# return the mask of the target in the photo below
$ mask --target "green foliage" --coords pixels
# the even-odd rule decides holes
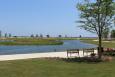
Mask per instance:
[[[8,34],[6,32],[4,36],[6,39],[8,36]]]
[[[112,0],[97,0],[94,2],[92,2],[88,0],[84,0],[84,3],[78,4],[77,9],[78,7],[78,11],[79,9],[81,13],[80,16],[81,19],[83,19],[77,22],[81,23],[80,26],[82,28],[90,32],[95,33],[97,34],[99,39],[99,43],[98,44],[99,48],[98,55],[100,59],[102,55],[101,49],[102,45],[102,40],[101,42],[102,38],[104,32],[105,33],[108,28],[109,30],[112,26],[112,24],[111,26],[112,22],[114,23],[113,21],[115,16],[115,4],[114,6],[115,2]]]
[[[103,34],[101,33],[105,32],[103,31],[112,27],[112,25],[111,25],[114,19],[115,13],[115,7],[114,3],[115,4],[113,0],[99,0],[95,2],[90,2],[90,0],[86,0],[82,3],[80,3],[77,5],[77,9],[81,12],[80,15],[81,20],[77,22],[82,24],[80,26],[80,27],[88,31],[95,33],[97,33],[98,36],[99,34],[100,31],[101,35]]]
[[[102,36],[103,38],[107,38],[109,34],[109,29],[107,28],[103,31]]]
[[[47,38],[50,38],[50,35],[46,35]]]
[[[32,33],[30,37],[33,38],[34,36]]]
[[[11,33],[9,33],[9,37],[12,37]]]
[[[0,37],[2,37],[2,31],[0,31]]]

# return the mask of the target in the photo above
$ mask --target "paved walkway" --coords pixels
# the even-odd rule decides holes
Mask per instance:
[[[57,57],[66,58],[67,56],[66,57],[66,52],[50,52],[46,53],[34,53],[24,54],[20,54],[6,55],[0,55],[0,61],[14,60],[23,59],[36,58],[50,57]]]
[[[50,57],[54,57],[67,58],[67,52],[65,51],[66,52],[62,51],[64,52],[54,52],[40,53],[34,53],[24,54],[20,54],[6,55],[0,55],[0,61],[14,60],[23,59],[36,58],[41,58]],[[80,51],[80,55],[79,53],[80,57],[83,57],[83,51]],[[71,55],[74,56],[78,56],[75,54]],[[95,52],[96,53],[97,53],[96,49]],[[86,53],[85,55],[87,55]],[[89,52],[89,54],[90,54],[90,53]]]

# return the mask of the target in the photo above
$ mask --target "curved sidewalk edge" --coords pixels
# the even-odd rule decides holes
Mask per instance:
[[[0,55],[0,61],[14,60],[26,59],[35,58],[39,58],[50,57],[54,57],[67,58],[67,52],[48,52],[46,53],[32,53],[24,54],[20,54],[6,55]]]
[[[0,61],[8,61],[9,60],[31,59],[31,58],[47,58],[47,57],[53,58],[53,57],[59,57],[59,58],[67,58],[67,52],[66,51],[62,51],[62,52],[46,52],[46,53],[28,53],[28,54],[12,54],[12,55],[0,55]],[[79,55],[78,54],[73,54],[71,56],[75,57],[75,56],[78,56],[78,57],[83,57],[88,55],[92,53],[85,53],[85,54],[83,54],[83,51],[81,51],[79,52]],[[97,53],[97,50],[94,50],[94,53]],[[70,55],[69,55],[70,56]]]

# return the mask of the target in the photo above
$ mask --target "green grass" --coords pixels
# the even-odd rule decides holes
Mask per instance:
[[[83,38],[71,37],[73,38],[69,37],[67,38],[55,38],[53,39],[62,40],[94,40],[98,38]]]
[[[43,38],[41,39],[41,38],[5,38],[5,39],[0,38],[0,40],[6,40],[7,42],[0,42],[0,45],[60,45],[63,44],[62,40],[78,40],[80,39],[83,40],[86,39],[89,40],[89,38]],[[90,38],[92,40],[93,38]],[[10,41],[9,40],[10,40]],[[8,41],[9,41],[9,42]]]
[[[105,62],[93,63],[77,62],[68,62],[60,60],[48,59],[27,59],[29,60],[24,60],[8,61],[4,61],[0,62],[0,77],[114,77],[115,75],[115,60],[114,60],[110,62]],[[46,45],[46,41],[53,41],[58,40],[53,38],[46,39],[31,39],[33,38],[29,39],[22,38],[20,39],[9,39],[11,40],[15,40],[17,42],[26,42],[27,45],[27,42],[38,42],[38,40],[42,43],[45,42]],[[98,44],[98,42],[92,41],[95,39],[83,39],[85,38],[81,39],[81,41],[94,44]],[[115,43],[107,42],[103,42],[103,46],[108,47],[115,47]]]
[[[63,44],[63,42],[55,40],[56,39],[42,39],[38,38],[40,39],[36,38],[7,38],[3,40],[11,40],[12,41],[4,42],[0,42],[0,45],[59,45]],[[4,39],[0,39],[2,40]]]
[[[102,41],[102,46],[108,48],[115,48],[115,41],[111,41],[107,42]],[[90,40],[85,39],[80,41],[88,43],[93,44],[94,44],[98,45],[98,41],[94,41],[90,39]]]
[[[22,60],[12,61],[0,62],[0,77],[114,77],[115,75],[115,61],[109,62],[93,63],[85,63],[69,62],[61,61],[57,60],[41,59],[31,59],[29,60]]]

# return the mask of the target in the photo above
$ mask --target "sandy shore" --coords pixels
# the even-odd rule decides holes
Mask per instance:
[[[6,55],[0,55],[0,61],[14,60],[24,59],[35,58],[39,58],[50,57],[54,57],[67,58],[67,52],[65,51],[61,52],[54,52],[40,53],[34,53],[24,54],[20,54]],[[83,51],[80,51],[79,55],[81,57],[83,57]],[[72,54],[72,56],[78,56],[77,54]],[[97,51],[96,49],[94,53],[97,53]],[[86,52],[85,55],[87,55]],[[89,52],[89,54],[90,54],[90,53]]]

